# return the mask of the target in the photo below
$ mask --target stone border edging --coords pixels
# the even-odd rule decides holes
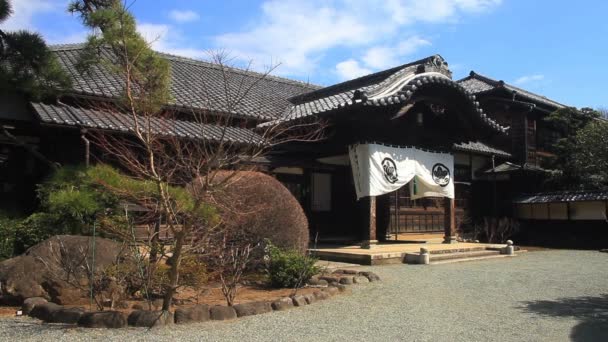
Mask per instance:
[[[80,327],[91,328],[123,328],[129,326],[150,328],[175,324],[184,324],[211,321],[233,320],[238,318],[301,307],[330,298],[346,291],[349,285],[380,281],[379,277],[374,272],[339,269],[328,275],[316,275],[308,282],[308,286],[320,288],[309,294],[296,294],[289,297],[283,297],[273,301],[262,301],[243,303],[232,306],[198,304],[186,307],[179,307],[173,312],[134,310],[128,316],[124,313],[117,311],[84,312],[82,308],[67,308],[47,301],[41,298],[26,299],[23,304],[24,313],[32,317],[40,319],[48,323],[57,323],[76,324]]]

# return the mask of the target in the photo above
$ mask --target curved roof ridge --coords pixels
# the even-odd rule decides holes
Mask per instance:
[[[356,105],[365,106],[386,106],[400,104],[406,105],[418,90],[426,85],[437,84],[452,88],[459,93],[470,105],[470,109],[482,124],[500,133],[507,134],[510,128],[502,126],[485,114],[479,103],[469,91],[446,75],[437,65],[421,70],[417,69],[405,78],[399,77],[391,77],[390,81],[396,86],[383,86],[380,93],[370,94],[360,91],[361,88],[351,88],[339,93],[329,94],[289,106],[281,118],[258,125],[262,127],[272,124],[305,118],[310,116],[333,111],[342,108]],[[384,83],[382,81],[377,84],[367,86],[372,89],[378,89],[378,84]]]
[[[410,67],[421,65],[439,59],[447,66],[447,64],[443,58],[440,55],[437,54],[404,64],[388,69],[365,75],[325,87],[306,93],[294,96],[288,100],[297,105],[297,104],[318,99],[352,90],[362,89],[368,87],[374,89],[383,85],[391,82],[392,78],[396,77],[400,74],[405,72]]]

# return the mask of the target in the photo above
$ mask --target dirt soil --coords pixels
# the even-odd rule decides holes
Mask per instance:
[[[16,312],[16,311],[20,309],[20,307],[14,307],[4,306],[0,306],[0,317],[13,316],[15,316]]]

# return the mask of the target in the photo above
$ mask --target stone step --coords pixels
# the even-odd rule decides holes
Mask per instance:
[[[458,260],[489,257],[501,256],[501,252],[500,249],[489,249],[485,247],[475,247],[471,248],[457,249],[437,251],[429,251],[429,262],[432,264],[452,260]],[[412,253],[407,253],[404,259],[404,262],[410,264],[417,264],[421,263],[420,254],[419,252],[414,252]]]
[[[513,257],[517,255],[508,255],[498,254],[496,255],[491,255],[474,257],[460,258],[452,259],[448,259],[436,261],[432,261],[431,260],[430,265],[436,265],[454,263],[463,262],[474,261],[487,260],[487,259],[504,258]]]
[[[461,253],[475,252],[480,251],[485,251],[489,249],[486,247],[467,247],[465,248],[454,248],[450,249],[432,250],[429,251],[429,254],[434,255],[454,254]]]
[[[500,255],[500,251],[490,250],[474,250],[476,251],[458,252],[454,253],[430,254],[430,262],[446,260],[455,259],[462,259],[466,258],[479,257],[496,255]]]

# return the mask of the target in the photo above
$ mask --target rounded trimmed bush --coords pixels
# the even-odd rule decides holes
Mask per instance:
[[[220,171],[214,179],[214,183],[218,184],[225,182],[220,191],[216,192],[212,199],[217,206],[223,220],[231,231],[253,244],[261,243],[268,238],[278,248],[294,250],[302,253],[308,248],[309,236],[308,221],[300,204],[287,188],[280,182],[274,178],[261,172],[245,171]]]

